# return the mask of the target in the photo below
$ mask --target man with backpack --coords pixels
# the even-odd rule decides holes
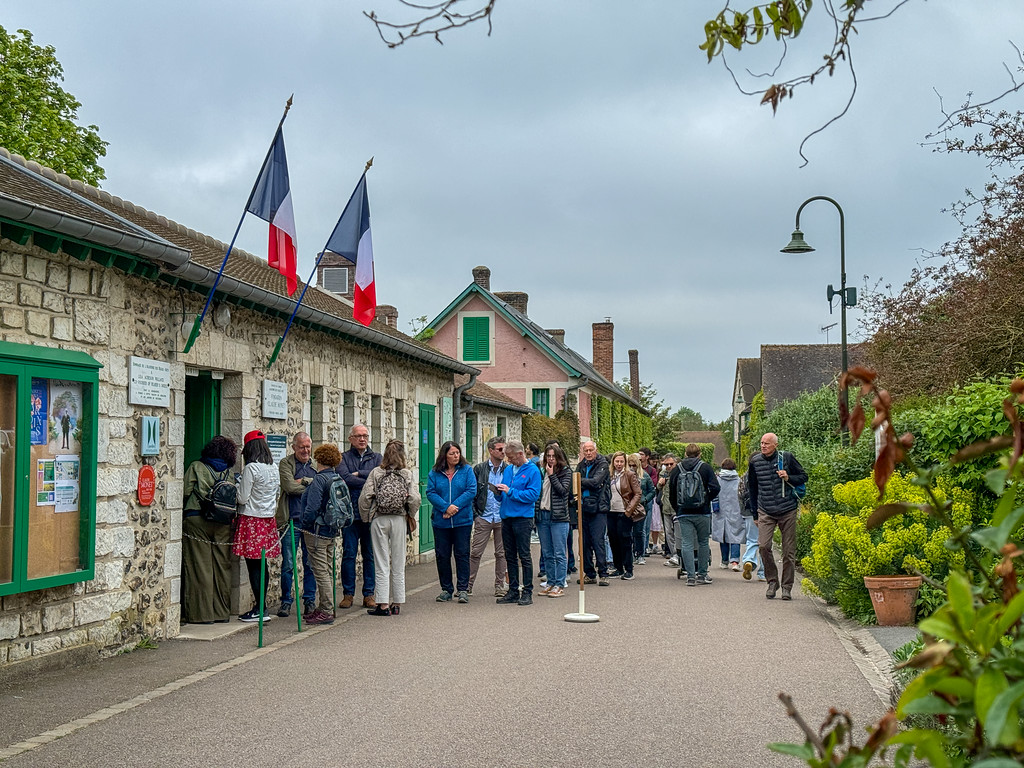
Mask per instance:
[[[345,609],[353,605],[356,586],[356,560],[360,548],[362,552],[363,578],[363,606],[372,610],[377,605],[374,598],[375,586],[375,570],[369,524],[358,518],[341,532],[343,550],[341,568],[343,598],[338,607]],[[369,430],[364,424],[356,424],[351,428],[349,436],[350,449],[344,452],[336,469],[348,486],[353,506],[357,507],[360,493],[371,471],[381,464],[382,456],[369,448]]]
[[[797,518],[799,514],[799,500],[803,487],[807,480],[807,473],[791,453],[777,451],[778,439],[774,433],[766,433],[761,437],[760,452],[751,457],[746,478],[751,510],[756,510],[758,530],[758,546],[767,581],[766,599],[774,599],[780,587],[779,575],[772,549],[774,531],[777,525],[781,535],[783,562],[781,588],[783,600],[791,600],[795,573]]]
[[[684,459],[669,475],[667,482],[669,489],[671,506],[675,513],[676,535],[680,561],[679,577],[685,572],[688,586],[708,585],[713,582],[707,571],[710,560],[711,503],[720,493],[720,485],[712,466],[701,460],[699,446],[691,442],[686,446]],[[696,562],[693,554],[697,551]]]

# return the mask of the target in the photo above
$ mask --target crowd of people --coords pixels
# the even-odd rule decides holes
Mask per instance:
[[[552,598],[565,596],[570,576],[576,573],[581,585],[609,586],[612,578],[633,581],[636,568],[659,554],[687,586],[711,585],[711,540],[719,544],[720,567],[766,583],[766,598],[792,599],[798,493],[808,477],[792,453],[779,451],[776,435],[768,433],[741,477],[732,458],[724,460],[718,473],[701,456],[699,445],[687,445],[683,456],[656,456],[648,448],[602,456],[593,441],[583,442],[575,469],[561,446],[553,440],[543,448],[498,436],[486,441],[487,459],[472,467],[457,442],[443,443],[425,483],[440,591],[435,601],[469,603],[488,544],[494,542],[494,596],[499,604],[531,605],[535,594]],[[336,616],[334,563],[337,539],[341,537],[341,610],[352,608],[357,598],[357,558],[362,560],[362,606],[372,616],[397,616],[405,602],[406,540],[416,529],[421,498],[401,441],[391,440],[380,455],[369,448],[369,430],[359,423],[350,430],[348,451],[329,443],[312,450],[311,436],[301,431],[276,469],[264,434],[256,429],[244,436],[242,473],[235,477],[237,516],[217,513],[215,500],[231,482],[237,447],[226,437],[215,436],[185,473],[182,621],[196,624],[230,620],[230,552],[245,560],[255,607],[238,617],[245,622],[272,618],[261,598],[270,583],[266,559],[281,556],[281,600],[275,616],[289,617],[295,600],[301,600],[303,620],[311,624],[331,624]],[[783,562],[781,577],[772,552],[775,528],[780,530]],[[294,583],[297,557],[303,564],[301,591]],[[539,561],[535,566],[530,545],[539,541]],[[575,493],[573,473],[579,473],[579,493]]]

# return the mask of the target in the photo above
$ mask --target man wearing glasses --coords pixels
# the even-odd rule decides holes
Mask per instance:
[[[470,555],[469,593],[471,594],[478,572],[481,560],[489,540],[493,537],[495,558],[495,597],[503,597],[506,593],[505,581],[507,573],[506,557],[502,537],[502,526],[500,514],[500,499],[495,496],[495,487],[503,482],[503,476],[506,465],[504,456],[506,441],[503,436],[494,436],[489,439],[486,446],[489,454],[489,460],[479,463],[474,467],[477,483],[477,492],[474,502],[474,524]]]
[[[371,609],[377,607],[373,596],[375,590],[374,565],[369,524],[363,522],[357,513],[352,524],[343,529],[342,585],[344,595],[339,607],[344,609],[352,606],[356,587],[356,561],[358,550],[362,549],[363,583],[363,606]],[[349,432],[350,449],[342,453],[342,460],[336,470],[348,486],[353,506],[357,510],[359,496],[371,470],[380,465],[382,457],[369,448],[369,430],[365,425],[355,424]]]

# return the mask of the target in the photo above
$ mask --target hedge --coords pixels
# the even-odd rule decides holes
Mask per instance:
[[[619,450],[631,453],[643,446],[650,446],[653,441],[653,427],[650,417],[646,416],[627,404],[605,398],[598,395],[591,395],[591,436],[595,441],[600,453],[609,454]]]

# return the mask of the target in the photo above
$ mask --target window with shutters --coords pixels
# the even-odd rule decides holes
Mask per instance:
[[[462,321],[462,359],[466,362],[480,362],[485,363],[491,361],[490,346],[490,316],[463,316]]]
[[[545,416],[550,416],[549,409],[549,388],[532,389],[532,407],[541,414]]]

